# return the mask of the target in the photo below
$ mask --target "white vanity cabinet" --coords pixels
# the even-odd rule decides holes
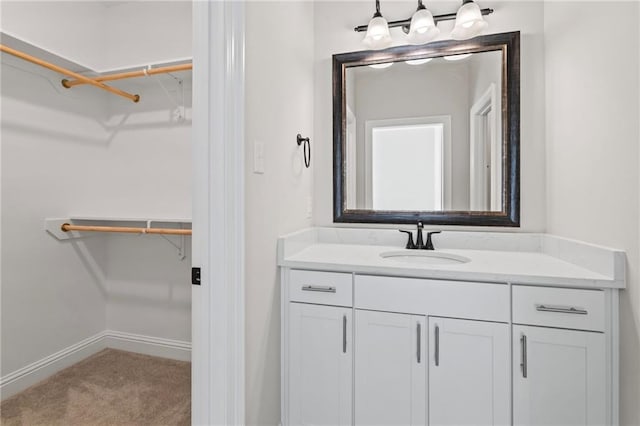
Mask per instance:
[[[401,314],[355,309],[355,425],[425,425],[427,412],[426,337],[426,316]]]
[[[312,271],[284,268],[283,276],[283,425],[463,425],[616,425],[616,318],[617,289],[585,289],[370,275],[356,273]]]
[[[353,342],[352,308],[348,306],[330,306],[325,303],[344,304],[349,305],[351,300],[351,274],[338,274],[307,271],[292,271],[289,277],[290,281],[288,292],[290,299],[286,306],[288,320],[284,338],[287,342],[287,365],[283,368],[287,382],[285,386],[287,398],[287,425],[318,425],[347,426],[352,424]]]
[[[429,317],[429,340],[430,344],[428,384],[429,398],[429,425],[510,425],[510,361],[509,350],[510,344],[509,325],[505,323],[463,320],[446,318]]]
[[[282,426],[322,424],[369,426],[374,425],[493,425],[618,426],[619,291],[625,289],[625,252],[546,234],[446,231],[439,235],[435,251],[400,250],[405,240],[396,229],[308,228],[281,238],[277,244],[282,290]],[[450,259],[468,259],[467,263],[449,263]]]
[[[605,333],[605,292],[596,290],[559,289],[523,286],[514,286],[513,367],[514,386],[513,408],[515,425],[599,425],[608,424],[608,393],[612,391],[607,380],[607,341]]]

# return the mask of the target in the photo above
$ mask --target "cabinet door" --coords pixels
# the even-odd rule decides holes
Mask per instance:
[[[426,400],[425,317],[405,314],[398,314],[360,310],[356,310],[355,328],[355,425],[426,425]]]
[[[352,356],[353,352],[352,337],[352,309],[346,308],[296,303],[289,303],[289,358],[288,383],[289,416],[288,421],[290,425],[352,425]]]
[[[605,338],[603,333],[565,330],[537,327],[513,326],[514,425],[599,425],[606,424],[606,395]]]
[[[429,317],[429,424],[433,426],[440,425],[510,425],[510,355],[509,324]]]

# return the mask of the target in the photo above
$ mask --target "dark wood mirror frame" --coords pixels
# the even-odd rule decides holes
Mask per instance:
[[[415,223],[420,220],[425,224],[443,225],[496,226],[520,227],[520,31],[482,36],[469,40],[459,41],[449,40],[433,42],[422,46],[400,46],[378,51],[361,51],[333,55],[333,168],[334,222],[347,223]],[[502,73],[502,106],[503,178],[502,211],[376,211],[372,210],[346,209],[345,187],[346,183],[345,153],[346,109],[345,79],[346,68],[395,61],[400,61],[465,53],[475,53],[499,50],[503,52]]]

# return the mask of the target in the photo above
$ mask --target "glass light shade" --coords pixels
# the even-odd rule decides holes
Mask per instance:
[[[440,31],[435,24],[433,17],[430,11],[424,8],[420,8],[412,16],[408,38],[409,43],[414,44],[423,44],[428,42],[437,37]]]
[[[451,37],[456,40],[463,40],[472,38],[478,35],[488,27],[488,23],[484,19],[478,5],[475,2],[471,1],[462,5],[458,11],[456,17],[455,26],[451,33]]]
[[[382,49],[388,47],[392,41],[386,19],[381,16],[374,16],[370,21],[368,25],[366,35],[362,42],[371,49]]]

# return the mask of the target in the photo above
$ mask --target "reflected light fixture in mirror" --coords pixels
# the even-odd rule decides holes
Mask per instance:
[[[418,6],[416,11],[412,16],[408,36],[409,43],[414,44],[424,44],[434,39],[439,35],[440,31],[435,24],[432,13],[424,6],[422,0],[418,0]]]
[[[393,62],[387,62],[389,63],[384,63],[368,65],[370,68],[379,69],[383,69],[391,67],[393,64]]]
[[[408,60],[404,61],[406,64],[413,65],[420,65],[425,64],[434,59],[432,58],[423,58],[425,59]]]
[[[451,55],[445,56],[442,58],[448,61],[458,61],[463,60],[471,56],[471,54],[460,54],[456,55]]]
[[[367,27],[367,31],[363,42],[366,46],[372,49],[382,49],[388,47],[392,41],[386,19],[382,15],[380,11],[380,5],[379,0],[376,0],[376,11],[374,14]]]
[[[463,40],[471,38],[481,34],[488,27],[488,23],[484,19],[478,5],[472,0],[464,0],[462,5],[456,15],[456,20],[454,28],[452,31],[451,36],[454,40]]]
[[[484,20],[483,16],[488,15],[494,12],[491,8],[480,9],[478,5],[472,0],[463,0],[462,5],[457,12],[439,15],[433,15],[424,5],[422,0],[418,0],[418,7],[411,17],[407,19],[387,22],[380,12],[380,0],[376,0],[376,11],[368,25],[361,25],[354,28],[356,32],[367,32],[363,42],[368,48],[374,50],[383,49],[391,45],[392,39],[389,29],[400,27],[407,36],[407,41],[411,44],[420,45],[428,43],[436,38],[440,32],[437,23],[441,21],[456,20],[455,27],[451,34],[452,39],[461,40],[471,38],[479,35],[488,27],[488,23]]]

